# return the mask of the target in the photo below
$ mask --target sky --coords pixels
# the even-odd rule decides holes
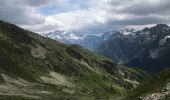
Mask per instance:
[[[6,21],[17,25],[23,28],[30,30],[34,32],[43,33],[52,31],[57,30],[61,30],[74,31],[80,33],[88,33],[93,34],[104,32],[108,30],[119,28],[136,27],[134,28],[149,26],[156,24],[162,23],[166,24],[170,24],[170,0],[0,0],[0,20]]]

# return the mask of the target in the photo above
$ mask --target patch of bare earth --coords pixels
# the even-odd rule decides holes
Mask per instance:
[[[68,88],[63,88],[62,91],[66,93],[73,94],[76,92],[72,89]]]
[[[44,59],[45,57],[45,55],[47,51],[45,48],[38,44],[36,44],[36,47],[32,47],[31,45],[31,52],[32,56],[36,58],[40,58]]]
[[[146,95],[145,97],[141,97],[142,100],[164,100],[167,95],[170,95],[170,84],[169,82],[166,86],[166,87],[163,88],[162,91],[153,93],[151,94]]]
[[[71,83],[72,82],[67,81],[65,76],[58,73],[52,71],[52,72],[49,73],[50,76],[41,76],[40,79],[45,83],[51,84],[59,86],[73,87],[75,86]]]
[[[87,69],[94,72],[98,73],[100,72],[96,69],[91,67],[89,64],[82,60],[80,61],[76,59],[73,59],[76,61],[86,66]]]
[[[39,90],[34,89],[34,84],[27,81],[21,78],[19,78],[15,79],[7,75],[3,74],[1,74],[1,75],[5,82],[0,84],[0,95],[13,96],[20,96],[28,98],[31,98],[38,99],[42,97],[38,96],[40,94],[48,94],[51,92]]]

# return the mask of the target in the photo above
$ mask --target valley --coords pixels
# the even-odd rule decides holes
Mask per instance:
[[[117,64],[109,59],[91,52],[77,45],[66,45],[51,39],[41,36],[37,34],[20,28],[12,24],[6,22],[0,21],[0,44],[1,48],[0,50],[1,54],[0,59],[1,64],[0,67],[0,81],[0,95],[2,100],[7,100],[13,98],[17,100],[24,99],[42,99],[46,100],[63,99],[72,99],[74,100],[87,99],[114,98],[118,98],[126,95],[130,91],[137,87],[141,83],[147,78],[145,77],[150,77],[149,73],[141,70],[126,67],[122,65]]]
[[[0,100],[170,100],[170,0],[0,0]]]

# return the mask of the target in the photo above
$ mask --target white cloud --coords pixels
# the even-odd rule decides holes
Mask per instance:
[[[35,10],[37,10],[33,7],[28,6],[30,5],[24,5],[24,3],[20,1],[23,1],[21,0],[3,0],[5,1],[0,1],[0,19],[6,21],[19,25],[31,25],[40,24],[44,23],[45,19],[45,17],[40,14],[36,13]]]
[[[170,11],[169,13],[170,7],[170,1],[168,0],[85,0],[87,1],[79,0],[1,0],[0,3],[0,19],[6,21],[16,24],[30,30],[37,32],[41,32],[52,31],[57,29],[66,30],[84,30],[88,31],[88,29],[93,31],[97,29],[101,31],[100,29],[107,30],[107,29],[118,25],[123,26],[139,26],[137,27],[153,24],[159,23],[163,23],[168,24],[170,19]],[[38,9],[52,5],[53,4],[57,4],[62,7],[56,7],[56,9],[53,14],[51,15],[44,15],[40,13],[42,12],[37,12]],[[63,12],[58,12],[54,13],[58,10]],[[73,8],[75,8],[70,10],[71,6]],[[62,9],[67,9],[65,10],[60,10]]]
[[[46,19],[45,23],[41,25],[36,25],[32,28],[30,27],[28,28],[34,31],[38,30],[38,32],[40,32],[42,27],[45,27],[42,30],[43,33],[44,29],[48,29],[45,31],[49,31],[57,29],[64,30],[75,30],[87,27],[92,26],[99,24],[101,24],[107,22],[107,21],[106,17],[110,17],[108,16],[106,16],[106,12],[94,9],[85,9],[81,10],[77,10],[72,12],[61,13],[53,15],[47,16]],[[23,26],[27,28],[29,27],[27,26]],[[119,17],[118,15],[117,17]]]

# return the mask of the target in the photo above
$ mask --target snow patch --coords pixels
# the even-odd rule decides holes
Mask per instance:
[[[80,40],[84,39],[84,36],[79,36],[73,32],[69,31],[60,31],[58,30],[53,32],[41,34],[46,37],[47,37],[61,41],[65,41],[68,40],[66,41],[73,40]]]
[[[161,39],[159,42],[160,47],[161,46],[165,44],[166,44],[166,38]]]
[[[150,53],[149,57],[153,59],[156,59],[158,55],[160,50],[158,49],[155,50],[151,51],[153,50],[149,51]]]
[[[123,32],[123,35],[129,35],[133,33],[130,32]]]
[[[166,36],[166,38],[170,38],[170,36]]]
[[[70,36],[70,40],[71,39],[77,40],[81,38],[76,35],[72,33],[68,36]]]
[[[170,36],[166,36],[166,37],[162,39],[159,41],[159,45],[161,46],[165,44],[166,44],[167,39],[170,38]]]

